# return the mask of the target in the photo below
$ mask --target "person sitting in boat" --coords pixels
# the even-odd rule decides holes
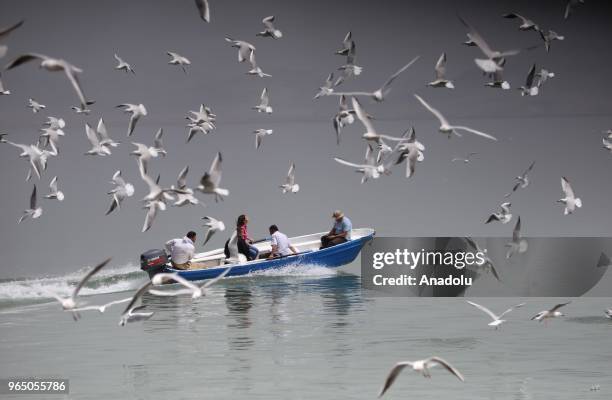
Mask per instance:
[[[170,240],[165,244],[165,248],[170,254],[173,268],[183,270],[189,270],[192,266],[191,259],[193,258],[195,251],[196,232],[190,231],[182,238],[178,238]]]
[[[268,258],[270,259],[272,258],[286,256],[292,254],[296,254],[297,250],[292,246],[287,236],[281,232],[279,230],[277,226],[273,224],[269,228],[269,232],[271,236],[271,245],[272,249],[270,254]]]
[[[239,253],[241,253],[246,256],[248,261],[255,260],[259,256],[259,251],[256,247],[251,245],[253,241],[248,235],[247,225],[249,221],[248,217],[243,214],[238,217],[237,222],[238,246]]]
[[[335,210],[331,217],[334,218],[334,224],[332,228],[329,233],[321,237],[321,245],[320,249],[334,246],[345,242],[351,239],[352,224],[349,218],[345,216],[343,212],[339,210]]]

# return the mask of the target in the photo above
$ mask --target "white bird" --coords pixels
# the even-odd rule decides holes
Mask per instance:
[[[537,65],[533,64],[528,73],[526,80],[525,85],[520,87],[519,89],[521,92],[521,96],[535,96],[539,94],[539,88],[538,84],[535,79],[536,70],[536,66]]]
[[[265,113],[270,114],[273,112],[273,108],[269,105],[269,96],[267,88],[264,88],[262,92],[260,97],[260,101],[259,105],[252,107],[252,109],[256,110],[260,113],[265,112]]]
[[[75,312],[95,310],[99,311],[100,313],[104,313],[108,307],[110,307],[117,304],[121,304],[129,301],[133,299],[130,297],[131,298],[127,298],[119,300],[112,301],[102,305],[93,305],[76,308],[72,310],[71,311]],[[68,311],[70,310],[65,310]]]
[[[333,119],[333,123],[334,129],[336,133],[337,144],[340,145],[340,136],[341,130],[344,126],[352,124],[355,120],[354,116],[355,112],[354,110],[348,108],[348,105],[345,96],[340,96],[339,105],[339,110],[336,114]]]
[[[98,135],[100,143],[100,145],[107,147],[116,147],[121,143],[111,139],[109,135],[105,124],[102,118],[100,118],[98,122],[96,131]]]
[[[522,238],[520,234],[521,226],[521,220],[519,215],[515,227],[513,230],[513,234],[512,241],[506,244],[506,247],[508,247],[506,254],[506,259],[510,259],[515,253],[521,254],[526,252],[528,248],[528,243],[526,239]]]
[[[385,392],[389,389],[403,369],[408,366],[414,371],[421,374],[427,378],[431,378],[429,369],[438,366],[444,367],[447,371],[456,376],[459,380],[464,381],[464,378],[460,372],[445,360],[434,356],[426,359],[414,361],[403,361],[399,362],[392,368],[387,377],[378,397],[383,396]]]
[[[503,18],[512,19],[517,19],[517,18],[521,20],[521,24],[519,26],[519,30],[524,31],[532,30],[537,31],[539,32],[540,30],[539,26],[532,20],[529,19],[517,13],[509,13],[502,15]]]
[[[30,217],[33,219],[39,218],[42,214],[43,210],[41,207],[37,207],[37,194],[36,185],[34,185],[33,190],[30,197],[30,208],[24,211],[23,210],[23,215],[19,218],[18,223],[20,223],[27,218]]]
[[[90,114],[92,110],[87,107],[95,103],[95,101],[87,101],[85,105],[73,106],[70,108],[78,114],[90,115],[88,114]]]
[[[108,210],[105,215],[109,214],[116,209],[120,209],[120,206],[124,199],[133,196],[134,192],[134,186],[130,183],[125,182],[121,175],[121,171],[117,170],[113,176],[111,183],[116,186],[110,191],[107,193],[112,196],[112,201],[110,206]]]
[[[520,188],[523,189],[527,187],[530,183],[529,177],[528,175],[531,171],[535,165],[535,161],[533,161],[527,169],[520,175],[516,177],[515,176],[516,183],[513,187],[511,192],[507,193],[504,197],[508,197]]]
[[[199,132],[200,132],[205,135],[207,135],[212,129],[210,124],[208,123],[188,123],[187,126],[188,130],[187,143]]]
[[[396,78],[418,60],[421,56],[417,56],[393,74],[384,82],[382,86],[373,92],[336,92],[330,93],[330,95],[349,96],[367,96],[378,102],[382,102],[391,90],[391,85]]]
[[[50,193],[44,196],[47,199],[56,199],[60,202],[64,200],[64,195],[62,191],[58,190],[57,177],[58,176],[54,176],[54,177],[51,181],[49,186],[50,188]]]
[[[222,171],[222,156],[220,152],[218,152],[215,157],[208,172],[205,172],[200,181],[200,185],[196,188],[206,194],[214,194],[215,198],[215,201],[222,200],[224,196],[229,196],[229,190],[219,187],[221,181]]]
[[[451,163],[452,162],[460,161],[464,163],[470,163],[473,156],[479,154],[476,152],[470,152],[465,158],[457,157],[451,159]]]
[[[216,119],[216,114],[212,113],[211,108],[201,103],[199,111],[188,111],[194,116],[187,116],[186,119],[189,119],[193,123],[208,123],[211,130],[215,128],[214,123]]]
[[[385,170],[384,166],[381,164],[377,164],[372,146],[369,143],[366,150],[365,160],[365,164],[358,164],[349,162],[341,158],[335,157],[334,160],[339,163],[345,165],[356,168],[356,172],[359,172],[363,174],[361,181],[362,184],[366,182],[369,179],[378,179]]]
[[[612,153],[612,142],[606,139],[607,138],[602,138],[603,146],[603,148],[607,149],[608,151]]]
[[[225,230],[225,225],[223,221],[214,218],[209,216],[204,216],[206,217],[201,218],[205,220],[204,226],[208,228],[205,237],[204,241],[202,245],[204,246],[211,238],[216,232],[221,232]]]
[[[189,59],[174,52],[167,51],[166,54],[171,57],[171,59],[168,63],[168,64],[175,65],[180,65],[185,74],[186,70],[185,66],[191,65],[191,63]]]
[[[487,224],[493,221],[498,221],[504,224],[509,223],[512,218],[512,214],[510,211],[511,203],[505,202],[500,205],[501,211],[491,214],[485,222]]]
[[[229,264],[241,264],[247,261],[246,256],[238,251],[238,237],[237,230],[234,230],[228,242],[228,246],[229,256],[225,261]]]
[[[82,73],[82,70],[62,59],[55,59],[41,54],[33,53],[27,53],[19,56],[9,63],[4,69],[8,70],[34,60],[41,61],[40,67],[52,72],[59,71],[63,71],[72,85],[80,101],[80,105],[84,107],[87,103],[85,97],[78,81],[77,74]]]
[[[149,204],[147,203],[158,201],[162,203],[162,205],[158,205],[160,209],[165,210],[165,201],[173,199],[172,195],[178,192],[182,192],[182,190],[173,187],[169,188],[163,188],[159,185],[159,181],[160,177],[158,176],[156,180],[153,180],[147,173],[144,169],[141,163],[138,163],[139,171],[142,180],[146,183],[149,188],[149,192],[142,200],[145,204],[145,208],[148,208]]]
[[[609,130],[602,132],[605,134],[606,134],[608,139],[612,139],[612,129],[609,129]]]
[[[245,41],[239,40],[235,40],[225,36],[225,40],[231,44],[231,46],[238,49],[238,61],[243,62],[250,59],[251,54],[257,49],[250,43]]]
[[[198,10],[199,15],[201,19],[208,23],[210,22],[210,9],[208,0],[195,0],[195,3]]]
[[[114,57],[118,63],[115,67],[116,70],[123,70],[127,73],[128,72],[132,72],[130,73],[135,74],[135,72],[130,64],[121,59],[115,52]]]
[[[360,103],[354,96],[352,102],[353,108],[357,116],[357,117],[366,129],[366,132],[362,134],[362,138],[368,141],[372,141],[379,144],[381,139],[393,141],[403,141],[407,139],[403,138],[400,138],[382,134],[378,134],[371,121],[372,117],[364,111]]]
[[[441,114],[441,112],[434,108],[424,101],[421,97],[416,94],[414,94],[418,101],[438,119],[440,123],[439,131],[448,135],[449,139],[453,133],[458,136],[462,136],[456,130],[461,130],[469,132],[486,138],[492,140],[497,141],[497,139],[493,136],[483,132],[464,126],[451,125],[447,119]]]
[[[612,319],[612,309],[609,309],[605,311],[605,314],[607,318]]]
[[[45,147],[51,147],[51,151],[49,151],[49,155],[55,156],[59,154],[58,143],[60,137],[65,136],[65,132],[55,124],[41,129],[41,133],[40,138],[46,139]],[[49,118],[54,118],[53,116]],[[61,121],[63,122],[63,118]]]
[[[267,77],[271,77],[271,75],[263,72],[261,68],[257,64],[254,51],[253,50],[250,54],[249,59],[250,65],[251,63],[251,69],[245,74],[252,75],[256,75],[260,77],[261,78]]]
[[[146,202],[143,208],[147,210],[144,223],[141,232],[146,232],[151,228],[155,218],[156,218],[158,211],[166,211],[166,205],[164,201],[158,200],[153,200]]]
[[[195,205],[199,204],[199,199],[196,198],[192,189],[187,186],[186,179],[189,170],[189,166],[185,166],[180,172],[177,179],[177,187],[181,192],[176,193],[176,200],[172,205],[180,207],[188,204]],[[175,187],[170,187],[173,189]]]
[[[546,69],[542,68],[541,68],[539,72],[536,73],[537,78],[538,76],[537,86],[540,87],[544,84],[547,80],[555,77],[555,73]]]
[[[342,65],[338,69],[343,74],[335,81],[334,86],[342,84],[345,80],[354,76],[359,76],[363,71],[363,67],[356,65],[356,45],[354,41],[350,40],[350,44],[346,53],[346,64]],[[338,51],[336,54],[340,54]]]
[[[471,237],[465,237],[464,239],[469,247],[476,253],[480,253],[484,260],[484,262],[480,263],[476,263],[469,267],[477,271],[482,270],[488,273],[492,273],[495,278],[500,282],[500,277],[496,270],[492,261],[488,256],[486,251],[481,248]]]
[[[164,149],[162,137],[163,135],[163,128],[159,128],[154,137],[154,148],[157,152],[157,153],[163,157],[165,157],[167,154],[166,150]]]
[[[149,319],[155,312],[140,312],[145,307],[143,306],[136,307],[135,305],[138,300],[152,287],[152,283],[153,282],[149,281],[139,288],[122,314],[119,324],[120,326],[124,326],[130,322],[135,322]]]
[[[256,34],[256,36],[270,37],[274,39],[278,39],[283,36],[282,32],[275,27],[274,24],[275,16],[268,16],[263,19],[262,22],[265,26],[265,30]]]
[[[0,133],[0,143],[7,143],[7,139],[6,141],[5,136],[8,135],[4,133]]]
[[[86,135],[92,147],[84,154],[89,155],[97,155],[102,156],[111,155],[111,151],[109,146],[103,145],[99,136],[98,137],[99,133],[95,130],[86,122]]]
[[[150,147],[143,144],[142,143],[132,142],[133,145],[137,147],[137,149],[131,152],[130,155],[134,155],[138,157],[138,162],[142,167],[145,173],[148,171],[148,163],[151,158],[157,158],[159,154],[158,150],[154,147]]]
[[[40,179],[43,171],[46,170],[48,156],[52,154],[48,151],[40,149],[38,145],[27,145],[15,143],[4,139],[5,142],[9,144],[22,150],[19,156],[21,158],[28,158],[30,165],[30,171],[26,180],[27,181],[30,179],[32,170],[36,175]]]
[[[111,258],[108,258],[101,263],[96,266],[87,273],[81,280],[74,289],[69,297],[63,298],[54,293],[47,291],[46,292],[56,299],[61,305],[63,310],[70,310],[74,311],[75,308],[77,308],[77,297],[80,291],[88,280],[97,273],[110,262]],[[73,317],[75,320],[78,318],[78,314],[73,313]]]
[[[15,24],[5,28],[1,28],[0,31],[0,39],[6,37],[13,31],[20,27],[24,22],[24,20],[21,20]],[[7,52],[9,48],[5,45],[0,45],[0,58],[3,58]]]
[[[416,163],[424,161],[424,153],[425,147],[423,144],[416,140],[416,133],[414,127],[411,127],[407,141],[398,143],[396,151],[398,151],[399,155],[395,163],[397,165],[406,160],[406,178],[410,178],[415,172]]]
[[[11,91],[6,89],[5,88],[2,81],[1,76],[0,77],[0,95],[10,95],[11,93]]]
[[[53,116],[49,116],[48,115],[47,120],[44,124],[46,126],[51,129],[57,130],[59,129],[63,129],[66,125],[65,120],[62,118],[55,117]]]
[[[295,163],[291,162],[286,179],[284,184],[280,185],[283,194],[288,193],[297,193],[300,188],[299,184],[295,184]]]
[[[131,136],[137,123],[140,118],[148,114],[147,110],[142,103],[137,105],[135,104],[126,103],[115,106],[118,108],[123,108],[125,113],[131,113],[131,115],[128,127],[127,134],[128,137]]]
[[[535,320],[539,322],[540,322],[544,321],[546,325],[548,319],[564,316],[563,312],[558,311],[558,309],[566,305],[571,303],[571,301],[567,302],[558,304],[549,310],[544,310],[540,312],[531,318],[531,320]]]
[[[493,81],[485,83],[485,86],[493,88],[499,88],[504,90],[508,90],[511,88],[510,83],[503,78],[503,67],[505,64],[505,59],[503,59],[498,62],[500,69],[494,71],[492,75],[493,75]]]
[[[551,47],[552,41],[556,40],[561,41],[565,39],[565,37],[555,32],[556,31],[548,30],[546,34],[545,32],[541,30],[540,35],[544,43],[546,51],[549,52]]]
[[[501,324],[507,321],[502,319],[505,315],[512,311],[516,308],[519,308],[525,305],[527,303],[521,303],[513,306],[503,312],[499,315],[494,314],[492,311],[485,307],[476,303],[469,301],[466,302],[471,305],[484,312],[491,317],[493,321],[487,325],[493,327],[497,330]]]
[[[561,177],[561,184],[565,197],[557,201],[557,202],[561,203],[565,205],[564,211],[564,215],[572,214],[576,209],[582,207],[582,200],[575,196],[574,192],[569,182],[566,177]]]
[[[149,293],[159,296],[174,296],[186,294],[191,294],[192,299],[196,299],[205,296],[207,288],[211,286],[220,280],[228,274],[232,268],[231,265],[215,278],[207,280],[206,282],[199,286],[183,278],[179,275],[175,273],[164,273],[156,274],[152,279],[153,284],[158,285],[169,282],[174,281],[185,287],[183,289],[165,290],[150,289]]]
[[[322,96],[326,96],[329,95],[334,92],[333,83],[333,81],[334,75],[332,71],[328,76],[323,86],[319,87],[319,90],[313,99],[317,99]]]
[[[352,37],[352,33],[350,30],[345,36],[343,40],[343,48],[335,52],[336,55],[340,55],[344,56],[348,55],[348,54],[350,50],[352,42],[353,44]]]
[[[261,145],[265,136],[272,135],[274,130],[270,129],[258,129],[252,132],[255,134],[255,148],[258,149]]]
[[[41,110],[46,108],[46,105],[40,103],[31,98],[29,98],[28,101],[28,107],[31,108],[33,113],[37,113]]]
[[[452,81],[445,79],[446,69],[446,53],[442,53],[435,66],[436,78],[434,81],[428,83],[427,85],[433,87],[445,87],[450,89],[454,89],[454,85]]]

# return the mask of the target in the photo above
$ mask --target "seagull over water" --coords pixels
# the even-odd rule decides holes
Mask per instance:
[[[205,220],[204,226],[208,228],[205,237],[204,241],[202,245],[204,246],[212,237],[216,232],[221,232],[225,230],[225,225],[223,221],[214,218],[209,216],[206,216],[201,219]]]
[[[121,59],[115,52],[114,57],[118,63],[115,67],[116,70],[122,70],[126,72],[130,72],[135,75],[135,72],[130,64]]]
[[[171,59],[168,63],[168,64],[175,65],[180,65],[185,74],[187,72],[185,67],[191,65],[191,63],[189,59],[174,52],[168,51],[165,53],[172,58]]]
[[[504,224],[509,223],[512,218],[512,214],[510,211],[511,203],[507,202],[505,202],[500,205],[502,211],[491,214],[485,223],[487,224],[493,221],[498,221]]]
[[[275,27],[274,24],[275,16],[268,16],[263,19],[262,22],[265,26],[265,30],[256,34],[258,36],[266,37],[270,37],[274,39],[279,39],[283,36],[282,32]]]
[[[252,107],[252,109],[256,110],[260,113],[265,112],[263,113],[271,114],[273,111],[272,107],[269,104],[269,96],[267,88],[264,88],[260,96],[260,101],[259,105]]]
[[[132,300],[131,296],[130,298],[127,298],[119,300],[112,301],[102,305],[95,305],[85,306],[78,308],[76,308],[72,310],[71,311],[75,312],[85,311],[96,310],[101,313],[105,313],[106,309],[112,306],[117,304],[121,304]],[[71,310],[68,310],[65,311],[69,311]]]
[[[521,303],[513,306],[508,309],[499,315],[494,314],[491,310],[479,304],[469,301],[466,302],[471,305],[484,312],[491,317],[493,321],[488,324],[488,326],[492,326],[497,330],[501,324],[507,321],[502,319],[505,315],[517,308],[523,307],[526,303]]]
[[[233,266],[230,266],[215,278],[207,280],[201,285],[195,284],[183,278],[179,275],[175,273],[160,273],[155,275],[152,279],[152,283],[155,285],[160,285],[169,281],[174,281],[185,287],[181,289],[167,290],[150,289],[149,293],[159,296],[174,296],[187,294],[191,294],[192,299],[196,299],[206,295],[206,289],[225,277],[231,270]]]
[[[557,202],[561,203],[565,205],[564,211],[564,215],[572,214],[576,209],[582,207],[582,202],[580,198],[576,197],[574,192],[569,182],[566,177],[561,177],[561,184],[565,197],[557,201]]]
[[[539,322],[543,322],[546,324],[548,319],[560,317],[565,315],[562,312],[558,311],[560,308],[565,306],[571,303],[571,301],[567,302],[558,304],[549,310],[545,310],[540,312],[531,318],[531,320],[535,320]]]
[[[403,371],[405,367],[410,367],[416,372],[427,378],[431,378],[430,369],[437,366],[441,366],[456,377],[463,382],[464,378],[460,372],[444,359],[435,356],[424,359],[415,361],[402,361],[397,363],[391,370],[387,376],[384,384],[380,392],[378,397],[382,397],[395,381],[398,375]]]
[[[441,112],[431,106],[426,102],[422,98],[416,94],[414,94],[418,101],[439,120],[440,124],[439,131],[448,135],[449,139],[453,133],[454,134],[460,137],[461,136],[456,130],[461,130],[469,132],[486,138],[495,141],[498,139],[493,136],[488,134],[465,126],[451,125],[447,119],[441,114]]]
[[[116,209],[120,209],[120,206],[124,199],[133,196],[134,192],[134,186],[130,183],[125,182],[125,181],[121,175],[121,170],[117,170],[113,176],[111,183],[116,186],[110,191],[107,193],[112,196],[112,201],[110,206],[108,210],[105,215],[108,215]]]
[[[446,69],[446,53],[442,53],[435,66],[436,78],[434,81],[428,83],[427,85],[433,87],[443,87],[451,89],[454,89],[454,85],[452,81],[445,79]]]
[[[127,134],[128,137],[131,136],[137,123],[140,118],[148,114],[146,107],[142,104],[134,104],[127,103],[116,106],[118,108],[122,108],[125,113],[130,113],[131,115],[128,127]]]
[[[286,179],[284,184],[280,185],[283,194],[288,193],[297,193],[300,188],[299,184],[295,184],[295,163],[291,161],[290,167],[288,171]]]
[[[58,190],[57,177],[58,176],[54,176],[54,177],[51,181],[49,186],[50,188],[50,193],[44,196],[47,199],[55,199],[61,202],[62,201],[64,200],[64,194],[62,191]]]
[[[36,53],[27,53],[19,56],[9,63],[5,68],[7,70],[14,68],[31,61],[40,61],[40,67],[52,72],[60,71],[64,72],[66,76],[72,85],[80,101],[80,105],[84,107],[87,103],[79,82],[78,79],[77,74],[82,73],[82,70],[64,60],[52,58],[48,56]]]
[[[28,107],[31,108],[33,113],[37,113],[42,110],[46,108],[46,105],[40,103],[31,98],[29,98],[28,101]]]
[[[508,249],[506,253],[506,259],[510,259],[515,253],[521,254],[526,252],[528,248],[528,243],[526,239],[522,238],[520,234],[521,228],[521,220],[519,215],[516,224],[513,230],[512,242],[505,244]]]
[[[154,312],[143,312],[140,310],[144,309],[144,306],[135,307],[135,305],[141,297],[150,290],[153,284],[149,281],[139,288],[122,314],[119,324],[121,326],[125,326],[127,323],[140,321],[147,320],[153,316]]]
[[[222,163],[222,156],[220,152],[218,152],[215,157],[211,165],[210,170],[203,175],[201,179],[200,184],[197,189],[206,194],[214,194],[215,198],[215,201],[218,201],[224,197],[229,195],[229,190],[219,187],[221,181],[222,171],[221,167]]]
[[[34,185],[33,190],[30,197],[30,208],[24,211],[22,216],[19,218],[18,223],[20,224],[21,222],[29,217],[33,219],[37,219],[42,215],[43,209],[37,206],[37,194],[36,185]]]
[[[516,183],[513,187],[511,192],[507,193],[504,197],[508,197],[511,195],[520,188],[523,189],[527,187],[530,183],[529,177],[528,175],[531,171],[535,165],[535,161],[533,161],[527,169],[520,175],[516,177],[515,176]]]
[[[382,102],[391,90],[391,85],[396,78],[418,60],[421,56],[417,56],[408,63],[402,67],[392,75],[384,82],[382,86],[373,92],[336,92],[330,93],[330,95],[361,96],[367,96],[378,102]]]

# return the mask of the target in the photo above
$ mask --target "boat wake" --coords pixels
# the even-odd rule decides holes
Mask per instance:
[[[36,278],[21,278],[0,280],[0,309],[3,308],[56,301],[49,295],[49,291],[60,296],[69,296],[82,277],[90,268],[88,267],[65,275]],[[147,279],[147,275],[136,264],[126,264],[128,265],[107,268],[94,275],[80,291],[80,296],[87,296],[123,292],[135,289]]]
[[[306,277],[329,276],[333,276],[337,274],[337,270],[336,269],[314,264],[294,264],[276,268],[254,272],[244,275],[248,277],[256,277],[260,276],[271,277]]]

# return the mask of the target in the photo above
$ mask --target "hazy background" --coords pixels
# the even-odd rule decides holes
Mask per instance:
[[[10,47],[2,65],[23,52],[37,52],[65,59],[84,69],[80,79],[87,97],[96,101],[90,116],[77,115],[69,108],[78,101],[64,74],[41,71],[34,63],[3,73],[3,83],[14,94],[0,97],[0,130],[19,143],[35,143],[41,125],[49,114],[66,119],[59,157],[51,158],[43,179],[24,182],[29,163],[18,158],[19,150],[8,145],[0,146],[0,255],[0,277],[52,275],[93,264],[112,254],[114,264],[137,263],[139,253],[194,228],[200,233],[198,251],[203,237],[201,216],[221,218],[231,230],[237,215],[245,212],[251,217],[250,232],[255,239],[266,234],[268,224],[275,223],[290,236],[330,229],[332,209],[342,208],[356,227],[370,226],[383,236],[509,236],[514,224],[483,224],[489,213],[496,210],[518,174],[536,159],[531,186],[511,197],[513,213],[522,217],[524,236],[610,235],[611,155],[601,147],[602,131],[611,127],[609,65],[612,14],[609,2],[592,0],[577,8],[568,21],[563,20],[565,1],[358,1],[211,1],[211,24],[200,21],[193,1],[1,1],[0,26],[9,26],[24,17],[25,24],[4,41]],[[374,90],[392,73],[418,54],[422,58],[393,83],[393,90],[383,104],[362,103],[381,132],[398,135],[413,124],[427,151],[413,178],[406,180],[403,165],[389,177],[359,185],[360,176],[333,161],[334,155],[360,162],[365,150],[360,123],[344,128],[341,146],[336,146],[331,120],[337,109],[337,97],[311,99],[328,74],[344,63],[344,58],[334,55],[348,29],[357,43],[357,64],[364,67],[363,75],[342,85],[342,90]],[[151,231],[140,233],[145,214],[140,202],[148,188],[139,177],[130,140],[151,145],[156,129],[163,128],[167,157],[150,162],[151,175],[162,174],[162,186],[173,185],[180,168],[190,165],[189,184],[195,186],[218,150],[224,154],[222,185],[232,192],[224,202],[215,204],[211,196],[197,195],[208,207],[171,208],[159,214]],[[567,37],[564,42],[553,42],[550,54],[541,47],[509,59],[505,73],[513,88],[509,91],[489,89],[472,59],[482,56],[478,49],[462,46],[466,31],[456,17],[457,12],[474,25],[495,49],[503,50],[542,43],[536,32],[519,32],[518,21],[502,19],[501,13],[516,11]],[[412,96],[417,92],[453,121],[496,135],[500,142],[492,142],[469,134],[449,140],[437,132],[438,123]],[[112,138],[123,142],[108,158],[84,156],[89,147],[83,125],[96,123],[103,116]],[[55,174],[67,199],[62,203],[38,198],[45,212],[39,220],[16,224],[36,182],[41,197]],[[207,136],[198,135],[186,146],[185,115],[205,103],[217,114],[217,129]],[[245,75],[249,65],[237,63],[236,50],[223,40],[225,35],[254,43],[259,66],[274,77],[262,79]],[[126,200],[121,209],[107,217],[109,180],[117,168],[136,188],[135,196]],[[517,91],[533,62],[556,73],[537,97],[522,98]],[[585,207],[572,216],[562,216],[560,176],[567,176]],[[455,91],[425,87],[434,78],[433,66],[442,51],[448,52],[447,76],[455,81]],[[114,106],[124,103],[145,103],[150,115],[140,120],[131,139],[125,137],[129,118]],[[254,36],[262,29],[261,18],[273,14],[285,37],[279,40]],[[284,181],[290,161],[296,162],[296,178],[302,189],[295,195],[282,195],[278,187]],[[251,110],[264,87],[268,87],[274,112],[270,117]],[[187,74],[167,62],[166,51],[174,51],[192,60]],[[115,71],[114,52],[133,65],[136,75]],[[275,129],[256,152],[252,129]],[[471,164],[451,163],[450,159],[472,151],[481,152]],[[29,96],[48,106],[36,115],[26,106]],[[223,245],[229,231],[212,239],[207,249]]]

